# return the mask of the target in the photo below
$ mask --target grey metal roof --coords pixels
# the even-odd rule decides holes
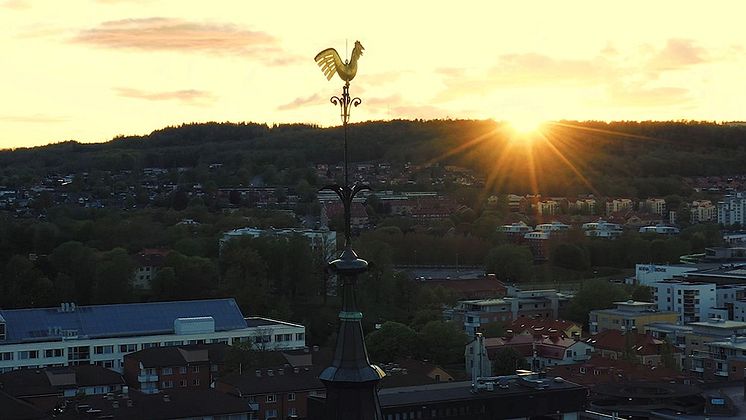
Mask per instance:
[[[0,317],[4,318],[7,326],[5,343],[13,342],[54,340],[66,336],[76,336],[80,338],[98,338],[120,336],[150,335],[170,333],[174,330],[174,320],[178,318],[199,317],[208,316],[214,318],[216,331],[225,331],[246,328],[247,324],[234,299],[224,299],[120,304],[83,306],[77,306],[74,310],[62,311],[60,307],[7,310],[0,310]]]

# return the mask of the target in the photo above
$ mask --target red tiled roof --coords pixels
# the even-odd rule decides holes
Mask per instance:
[[[531,330],[537,334],[545,334],[553,332],[562,332],[574,326],[577,327],[581,327],[579,325],[571,321],[563,320],[556,320],[544,318],[530,319],[532,318],[520,318],[511,322],[506,328],[510,330],[515,334],[521,334],[527,330]]]
[[[636,354],[642,356],[659,354],[659,348],[662,343],[662,341],[656,339],[648,334],[638,334],[634,332],[629,332],[633,336],[629,341],[621,331],[615,330],[607,330],[586,339],[587,343],[598,349],[609,350],[619,352],[624,352],[626,345],[631,345],[632,351]]]

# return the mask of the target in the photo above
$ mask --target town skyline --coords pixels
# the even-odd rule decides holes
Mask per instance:
[[[344,56],[358,39],[366,47],[351,92],[363,98],[363,105],[355,110],[354,122],[370,120],[460,118],[516,121],[535,120],[743,120],[742,107],[732,94],[746,88],[746,83],[739,78],[746,37],[728,30],[738,25],[737,13],[724,13],[711,5],[672,9],[672,1],[613,10],[583,2],[570,7],[546,3],[504,6],[473,2],[455,8],[435,7],[419,2],[403,4],[385,3],[369,8],[350,7],[341,2],[330,5],[280,3],[253,7],[227,0],[208,5],[183,4],[168,0],[78,0],[59,5],[18,0],[0,1],[0,17],[6,76],[2,84],[5,100],[0,107],[0,149],[43,145],[63,141],[104,142],[118,135],[142,135],[166,126],[205,121],[244,121],[338,125],[338,115],[329,108],[328,97],[338,92],[339,84],[325,81],[312,59],[323,48],[334,47]]]

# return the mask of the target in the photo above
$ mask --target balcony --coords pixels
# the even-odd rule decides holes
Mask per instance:
[[[694,372],[698,372],[702,373],[704,372],[704,368],[700,366],[692,366],[690,370]]]
[[[715,371],[714,374],[716,376],[724,377],[728,377],[729,373],[726,371]]]
[[[142,383],[151,382],[158,382],[158,375],[152,374],[139,374],[137,377],[138,382]]]

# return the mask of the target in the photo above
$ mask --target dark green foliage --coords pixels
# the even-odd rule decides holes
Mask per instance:
[[[581,247],[573,244],[565,243],[561,243],[552,250],[550,255],[550,259],[553,265],[566,269],[582,271],[587,270],[590,266],[589,258],[585,250]]]
[[[422,358],[430,361],[435,364],[444,365],[463,362],[464,348],[468,340],[466,335],[459,325],[451,322],[439,321],[431,321],[425,325],[419,333],[419,351]]]
[[[572,300],[568,309],[567,318],[581,325],[587,325],[588,321],[589,311],[597,309],[604,309],[612,307],[614,302],[627,300],[629,296],[623,286],[609,282],[605,280],[588,280],[583,283]]]
[[[530,279],[532,275],[533,259],[531,252],[527,247],[506,244],[497,246],[491,249],[485,259],[484,264],[487,272],[496,274],[497,278],[506,282],[517,282],[526,281]]]
[[[509,347],[496,351],[492,359],[493,374],[497,376],[504,375],[514,375],[517,369],[526,369],[529,367],[524,357],[514,349]]]
[[[381,363],[394,361],[398,359],[412,356],[416,348],[417,333],[409,327],[403,324],[389,321],[383,324],[380,329],[375,330],[367,335],[365,339],[367,348],[369,352],[371,359]]]

